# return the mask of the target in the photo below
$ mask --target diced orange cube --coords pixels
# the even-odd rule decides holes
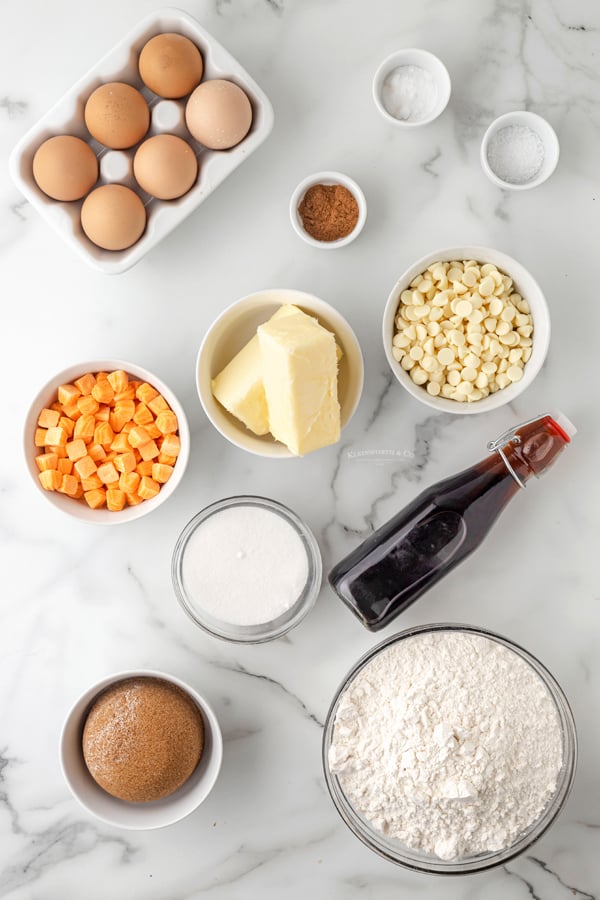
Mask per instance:
[[[147,476],[151,476],[152,470],[152,460],[140,461],[136,466],[136,471],[141,477]]]
[[[66,446],[68,436],[64,429],[59,426],[55,426],[47,429],[45,437],[46,446]]]
[[[81,394],[81,392],[74,384],[63,384],[58,387],[58,400],[63,406],[74,405]]]
[[[126,501],[126,496],[124,492],[118,489],[111,489],[106,490],[106,500],[107,508],[112,511],[120,511],[125,507]]]
[[[130,401],[135,402],[135,388],[131,384],[123,391],[115,394],[115,403],[125,401],[129,402]]]
[[[167,454],[160,452],[157,461],[158,463],[173,467],[176,463],[177,457],[171,456]]]
[[[48,428],[55,427],[59,424],[60,413],[52,409],[44,408],[39,415],[37,425],[43,428]]]
[[[62,481],[62,474],[55,469],[46,469],[48,470],[41,471],[38,476],[43,488],[48,491],[54,491],[58,490]]]
[[[129,420],[131,421],[126,422],[122,429],[122,433],[128,435],[131,430],[135,427],[135,424],[133,420]]]
[[[82,438],[87,443],[92,442],[96,424],[94,416],[91,414],[82,414],[80,418],[77,420],[74,431],[74,438]]]
[[[98,476],[105,485],[112,484],[119,481],[119,474],[114,466],[112,462],[108,462],[98,467],[98,471],[97,472]]]
[[[134,399],[122,399],[115,402],[114,409],[115,414],[123,417],[125,422],[133,419],[136,407]]]
[[[88,445],[88,455],[97,463],[105,461],[107,457],[107,454],[105,449],[102,445],[97,443],[92,444]]]
[[[85,456],[75,462],[74,467],[77,473],[82,480],[89,477],[97,472],[97,466],[93,459],[89,456]]]
[[[75,387],[79,389],[81,395],[90,395],[93,388],[96,382],[96,378],[92,373],[87,373],[74,381]]]
[[[69,405],[64,405],[63,408],[64,415],[71,419],[71,420],[76,421],[80,418],[81,414],[76,402]]]
[[[75,424],[73,420],[65,416],[61,416],[59,419],[59,427],[62,427],[66,432],[69,438],[73,435]]]
[[[132,471],[127,473],[122,473],[119,479],[119,488],[127,494],[132,493],[137,493],[138,488],[140,483],[141,477],[136,471]]]
[[[66,445],[47,445],[46,448],[47,452],[55,453],[59,459],[67,457]]]
[[[37,465],[40,471],[44,471],[52,469],[57,469],[58,463],[58,458],[56,453],[50,453],[46,452],[46,453],[36,456],[35,459]]]
[[[152,467],[152,479],[158,483],[163,484],[167,482],[175,469],[171,466],[158,463],[154,463]]]
[[[91,394],[80,397],[77,402],[78,408],[82,415],[90,414],[95,415],[99,408],[99,403]]]
[[[81,479],[81,483],[84,491],[89,491],[97,489],[103,488],[103,484],[96,472],[88,478]]]
[[[156,422],[152,422],[145,426],[147,432],[151,439],[156,440],[160,439],[163,436],[156,424]]]
[[[66,444],[66,449],[69,459],[75,461],[82,458],[87,455],[87,448],[84,440],[80,438],[76,438]]]
[[[161,453],[174,457],[178,456],[181,448],[181,444],[179,436],[175,434],[167,434],[164,438],[160,446]]]
[[[129,432],[128,437],[131,447],[138,448],[150,442],[151,438],[144,426],[134,426]]]
[[[70,474],[64,473],[62,477],[61,483],[58,489],[60,492],[68,495],[74,497],[78,490],[79,483],[77,478]]]
[[[158,456],[160,451],[155,441],[152,440],[147,443],[142,445],[138,448],[143,461],[156,459]]]
[[[105,505],[106,501],[106,491],[102,488],[84,492],[83,496],[89,507],[93,509],[98,509]]]
[[[116,469],[122,473],[129,473],[134,471],[136,466],[136,459],[134,454],[131,450],[115,455],[114,464]]]
[[[160,485],[149,476],[142,476],[138,490],[138,493],[141,498],[145,500],[151,499],[159,493],[160,489]]]
[[[144,404],[147,405],[150,401],[158,396],[158,391],[148,383],[144,382],[137,387],[136,392],[136,398]]]
[[[78,499],[82,498],[84,493],[84,489],[81,482],[77,481],[77,488],[75,493],[73,496],[74,499]]]
[[[71,474],[73,469],[73,461],[67,458],[57,459],[57,465],[56,467],[59,472],[63,474]]]
[[[161,433],[166,434],[175,433],[178,428],[177,416],[171,411],[163,411],[158,414],[156,420],[156,424]]]
[[[98,407],[99,408],[95,415],[96,422],[109,422],[111,410],[111,406],[103,404]]]
[[[157,394],[156,396],[147,402],[147,404],[151,411],[156,415],[163,411],[171,410],[166,400],[161,394]]]
[[[138,505],[143,502],[143,498],[136,493],[131,494],[126,494],[127,502],[128,506],[133,506]]]
[[[96,382],[106,380],[108,379],[108,374],[110,373],[103,371],[97,373],[95,373],[96,381]]]
[[[107,377],[101,379],[99,374],[96,379],[96,383],[92,389],[91,396],[100,404],[109,404],[114,400],[115,392]]]
[[[131,446],[129,442],[127,434],[122,433],[116,434],[112,442],[111,441],[110,449],[115,451],[118,453],[125,453],[131,451]]]
[[[116,370],[108,374],[107,379],[113,389],[114,393],[117,394],[126,390],[129,382],[128,374],[122,370]]]
[[[46,447],[46,440],[47,429],[40,428],[36,428],[34,435],[34,442],[36,447]]]
[[[61,403],[57,400],[50,404],[50,409],[53,410],[57,411],[61,416],[63,413],[63,407]]]
[[[110,447],[115,436],[114,432],[109,423],[110,422],[99,422],[95,429],[93,442],[103,445],[105,447]]]
[[[144,426],[154,422],[154,416],[146,405],[140,402],[137,406],[133,419],[136,424]]]

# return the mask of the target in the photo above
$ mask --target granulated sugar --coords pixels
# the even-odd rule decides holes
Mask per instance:
[[[300,597],[307,581],[309,568],[307,552],[299,535],[289,522],[276,512],[251,506],[240,505],[217,511],[206,519],[192,534],[186,546],[182,566],[182,575],[186,589],[197,608],[217,620],[240,626],[254,626],[271,622],[290,609]]]
[[[350,803],[374,828],[412,848],[449,860],[507,848],[537,819],[554,792],[562,763],[561,727],[556,708],[542,680],[530,666],[514,652],[491,639],[467,633],[444,631],[404,639],[380,652],[354,678],[339,702],[328,761]]]
[[[498,130],[490,139],[487,151],[487,158],[489,166],[497,177],[510,184],[526,184],[537,176],[544,161],[544,147],[541,139],[537,133],[529,127],[513,124]]]

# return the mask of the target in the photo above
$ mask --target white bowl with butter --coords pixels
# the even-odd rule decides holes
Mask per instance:
[[[350,325],[336,309],[313,295],[292,289],[271,289],[251,294],[239,300],[226,309],[209,328],[198,353],[196,368],[196,381],[199,398],[210,421],[223,436],[237,447],[263,457],[286,458],[297,456],[286,445],[274,439],[270,433],[259,435],[247,428],[240,419],[230,413],[213,395],[212,381],[256,335],[258,327],[265,324],[281,307],[291,303],[308,315],[316,318],[321,326],[334,334],[337,344],[341,351],[337,376],[337,393],[340,406],[340,423],[341,429],[348,423],[357,407],[362,391],[364,372],[362,356],[358,341]],[[240,369],[239,377],[244,378],[246,373]]]

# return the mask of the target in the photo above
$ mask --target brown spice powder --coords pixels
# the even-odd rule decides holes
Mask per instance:
[[[298,208],[298,212],[302,221],[304,228],[310,236],[319,241],[331,242],[345,237],[353,231],[358,221],[359,213],[357,201],[351,192],[344,186],[340,184],[333,185],[315,184],[307,190]]]

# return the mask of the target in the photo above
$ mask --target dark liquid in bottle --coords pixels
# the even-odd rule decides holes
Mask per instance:
[[[382,628],[475,549],[482,541],[507,503],[521,489],[500,455],[495,453],[476,465],[429,488],[336,566],[329,575],[331,585],[367,628],[374,631]],[[505,447],[505,453],[516,474],[524,483],[532,474],[540,474],[548,468],[569,439],[550,417],[544,417],[518,430],[519,442]]]

